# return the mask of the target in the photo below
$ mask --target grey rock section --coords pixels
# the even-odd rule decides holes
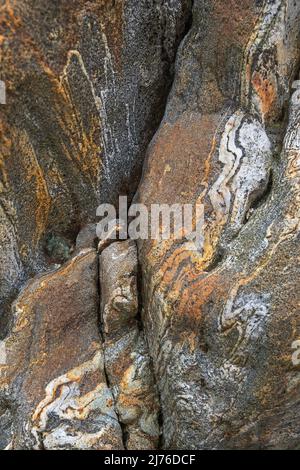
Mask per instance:
[[[8,447],[10,444],[12,437],[12,418],[10,410],[7,407],[7,403],[5,403],[1,406],[0,411],[0,427],[1,431],[0,436],[0,449],[4,449]]]

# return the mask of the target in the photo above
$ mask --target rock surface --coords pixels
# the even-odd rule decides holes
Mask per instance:
[[[131,199],[137,186],[146,148],[162,117],[166,98],[172,81],[175,53],[190,17],[190,0],[116,0],[79,1],[17,0],[0,1],[0,74],[7,91],[7,104],[0,107],[0,195],[0,241],[2,249],[0,256],[0,327],[2,337],[7,331],[7,307],[24,281],[35,273],[44,270],[49,262],[64,262],[69,256],[70,249],[80,228],[95,219],[96,208],[102,202],[115,202],[119,194],[127,194]]]
[[[107,375],[114,396],[118,418],[123,427],[126,440],[125,445],[127,449],[154,449],[158,446],[160,430],[158,422],[159,404],[152,366],[144,336],[138,321],[138,303],[137,280],[138,270],[136,245],[133,241],[116,242],[104,250],[100,257],[101,312],[101,316],[104,339],[104,352]]]
[[[101,337],[98,328],[98,313],[99,309],[97,256],[95,250],[83,250],[62,268],[30,281],[13,305],[14,324],[9,335],[4,341],[5,360],[1,365],[1,380],[0,384],[1,398],[13,409],[14,417],[12,448],[17,449],[123,449],[122,432],[114,410],[112,395],[107,383],[104,367],[104,356]]]
[[[299,154],[297,101],[298,91],[291,100],[292,120],[283,143],[283,135],[286,125],[283,116],[299,61],[300,4],[291,1],[231,2],[215,1],[211,2],[195,1],[192,28],[180,49],[175,80],[162,124],[150,146],[136,200],[149,206],[153,203],[204,203],[203,252],[193,251],[185,241],[140,241],[140,259],[143,271],[144,311],[143,319],[156,373],[162,403],[164,446],[168,448],[294,448],[299,446],[300,386],[299,368],[293,367],[291,344],[300,337],[299,284],[299,200],[298,162]]]
[[[300,340],[300,243],[300,60],[300,3],[293,0],[157,0],[77,1],[9,0],[0,2],[0,39],[1,79],[7,83],[7,105],[0,105],[0,244],[0,447],[19,449],[300,449],[300,361],[292,360]],[[116,203],[118,195],[128,195],[130,204],[132,199],[150,209],[151,204],[202,204],[204,208],[203,245],[201,250],[186,238],[179,240],[100,241],[96,251],[95,215],[99,202]],[[193,231],[199,222],[195,217]]]

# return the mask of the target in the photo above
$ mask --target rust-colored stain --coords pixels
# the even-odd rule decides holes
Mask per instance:
[[[245,45],[245,41],[247,41],[256,23],[259,12],[253,0],[243,0],[243,3],[239,0],[229,0],[225,2],[222,0],[213,0],[212,5],[212,15],[218,22],[218,28],[213,28],[212,33],[216,36],[216,30],[219,32],[221,40],[219,46],[228,47],[228,40],[231,44],[234,42],[238,44]]]
[[[21,17],[17,15],[14,7],[16,3],[15,1],[6,0],[0,7],[0,46],[4,39],[5,39],[5,35],[2,35],[2,33],[9,31],[16,34],[17,29],[22,23]]]
[[[277,96],[277,92],[276,88],[270,79],[261,77],[261,73],[255,72],[252,78],[252,82],[254,89],[258,95],[260,99],[261,103],[261,110],[264,117],[267,117],[271,112],[273,107],[276,102]]]
[[[23,149],[25,158],[25,159],[26,182],[33,182],[33,186],[35,187],[36,200],[35,219],[35,228],[34,244],[37,246],[46,229],[48,219],[48,215],[51,207],[51,199],[43,171],[38,161],[34,151],[26,134],[24,133],[19,136],[19,142]]]

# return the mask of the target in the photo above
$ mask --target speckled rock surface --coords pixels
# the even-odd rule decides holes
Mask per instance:
[[[292,343],[300,337],[300,319],[298,285],[300,277],[298,258],[299,244],[299,188],[298,91],[290,99],[292,84],[298,70],[299,56],[300,4],[290,1],[243,2],[231,1],[225,3],[217,0],[212,2],[194,1],[194,23],[181,47],[177,62],[176,76],[163,121],[149,148],[143,175],[135,202],[154,203],[204,203],[203,252],[191,250],[185,241],[144,241],[139,244],[143,277],[144,310],[143,319],[152,356],[162,404],[164,445],[168,448],[299,448],[300,386],[299,368],[292,363]],[[289,101],[291,120],[286,130],[285,114]]]
[[[95,250],[82,251],[62,268],[30,281],[13,305],[14,322],[11,332],[1,345],[5,355],[0,371],[1,375],[0,387],[1,399],[13,408],[14,418],[12,449],[66,449],[70,448],[95,449],[123,449],[121,429],[115,414],[112,395],[107,383],[104,368],[103,348],[98,326],[98,313],[99,309],[97,256]]]
[[[0,448],[21,449],[300,449],[300,316],[299,271],[300,247],[300,2],[292,0],[145,0],[33,2],[8,0],[0,2],[0,77],[7,85],[7,105],[0,105],[0,244]],[[151,204],[202,204],[204,209],[203,246],[199,251],[188,239],[97,241],[94,229],[97,204],[116,202],[118,195],[125,195],[150,209]]]
[[[138,320],[138,302],[137,279],[138,272],[136,244],[132,241],[125,241],[112,244],[101,253],[100,260],[101,315],[104,340],[104,349],[106,369],[115,400],[118,417],[123,426],[126,449],[154,449],[158,446],[160,431],[158,422],[159,408],[158,396],[153,374],[153,368],[141,326]]]
[[[7,104],[0,107],[0,150],[1,162],[0,197],[0,243],[3,248],[0,255],[0,323],[2,336],[6,329],[7,305],[27,278],[44,269],[48,263],[66,261],[79,229],[88,222],[94,221],[96,209],[100,202],[115,202],[120,193],[132,197],[137,186],[146,148],[162,117],[166,99],[172,80],[176,50],[190,17],[190,0],[117,0],[81,1],[16,0],[1,0],[0,5],[0,74],[7,91]]]

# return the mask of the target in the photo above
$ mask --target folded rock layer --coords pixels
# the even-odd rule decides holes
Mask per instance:
[[[290,1],[245,2],[195,1],[193,26],[180,49],[175,80],[163,121],[149,148],[143,175],[135,201],[149,205],[155,203],[200,203],[204,205],[203,248],[200,252],[184,240],[140,241],[140,258],[143,274],[144,310],[143,318],[155,369],[162,404],[164,445],[171,448],[291,448],[299,446],[299,370],[293,366],[291,345],[300,336],[299,298],[296,286],[299,281],[299,265],[297,261],[299,245],[299,221],[297,160],[299,156],[297,99],[298,91],[290,100],[290,90],[297,71],[299,55],[300,6]],[[287,129],[283,116],[289,101],[291,121]]]
[[[299,249],[300,90],[299,71],[300,47],[300,3],[293,0],[145,0],[35,2],[6,0],[0,3],[0,40],[1,78],[7,85],[7,105],[0,105],[0,198],[0,338],[0,446],[5,449],[296,449],[300,447],[300,370],[296,347],[300,344]],[[99,203],[116,203],[119,195],[126,195],[135,203],[142,203],[150,211],[154,204],[190,204],[203,207],[203,214],[194,216],[192,231],[201,232],[201,247],[186,232],[182,238],[101,241],[96,250],[95,214]],[[165,218],[160,219],[162,234],[167,230]]]
[[[127,194],[131,199],[137,186],[146,148],[162,117],[166,99],[173,78],[175,53],[190,18],[190,0],[161,1],[109,0],[87,1],[9,0],[0,2],[0,74],[6,86],[7,104],[0,108],[1,201],[0,212],[0,241],[2,248],[0,262],[0,321],[2,337],[7,331],[8,305],[21,285],[36,272],[41,272],[49,264],[68,260],[77,233],[86,223],[94,221],[97,207],[100,203],[116,203],[119,194]]]

